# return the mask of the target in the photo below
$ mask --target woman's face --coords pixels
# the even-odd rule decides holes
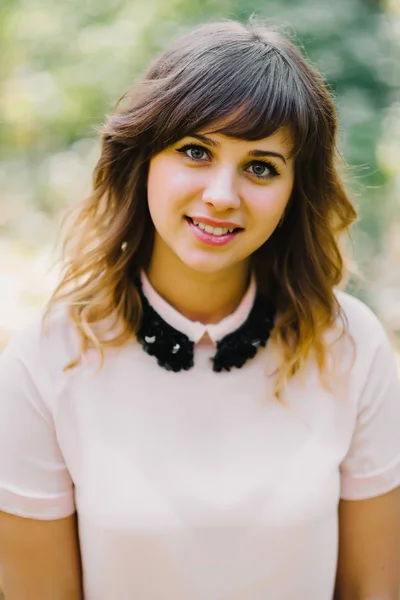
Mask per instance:
[[[209,274],[232,267],[247,260],[272,234],[283,215],[292,191],[294,179],[294,161],[290,159],[291,141],[289,132],[283,128],[270,137],[257,141],[244,141],[213,133],[201,132],[188,136],[154,156],[150,161],[148,181],[148,200],[150,213],[156,230],[153,258],[162,258],[163,254],[174,255],[188,267],[196,271]]]

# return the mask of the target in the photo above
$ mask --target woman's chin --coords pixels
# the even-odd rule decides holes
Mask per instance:
[[[211,255],[205,256],[193,255],[186,253],[184,257],[180,257],[183,263],[192,270],[204,274],[211,274],[231,268],[239,262],[226,257]]]
[[[215,273],[227,267],[229,265],[222,265],[215,262],[195,261],[187,261],[186,259],[185,263],[187,267],[196,272],[204,274],[210,274]]]

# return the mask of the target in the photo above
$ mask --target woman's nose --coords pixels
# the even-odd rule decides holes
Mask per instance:
[[[203,201],[208,204],[213,206],[217,210],[221,212],[228,210],[231,208],[238,208],[240,205],[240,200],[235,179],[235,174],[229,169],[226,168],[215,171],[211,174],[203,193]]]

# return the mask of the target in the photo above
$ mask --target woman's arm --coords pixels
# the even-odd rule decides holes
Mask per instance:
[[[6,600],[82,600],[81,572],[76,519],[75,515],[62,519],[45,521],[45,520],[28,519],[0,512],[0,562],[2,585]]]
[[[349,500],[341,500],[339,508],[339,558],[335,596],[335,600],[399,600],[400,586],[400,487],[393,491],[371,499],[353,501]]]

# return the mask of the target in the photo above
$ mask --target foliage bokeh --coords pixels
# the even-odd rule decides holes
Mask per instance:
[[[365,275],[365,284],[350,282],[351,291],[366,300],[393,331],[400,331],[400,218],[397,198],[400,187],[400,104],[398,92],[398,52],[400,41],[400,0],[388,0],[385,4],[367,0],[176,0],[70,0],[64,4],[51,0],[2,0],[0,14],[3,42],[0,82],[0,282],[2,302],[0,334],[4,338],[44,302],[57,277],[56,271],[47,271],[54,257],[53,248],[62,212],[70,204],[88,193],[91,182],[91,172],[98,155],[97,129],[119,98],[156,54],[176,35],[196,23],[229,18],[245,21],[254,14],[275,24],[281,24],[292,39],[301,45],[326,78],[335,96],[341,122],[339,149],[349,165],[345,175],[360,211],[360,220],[354,231],[355,255]]]

